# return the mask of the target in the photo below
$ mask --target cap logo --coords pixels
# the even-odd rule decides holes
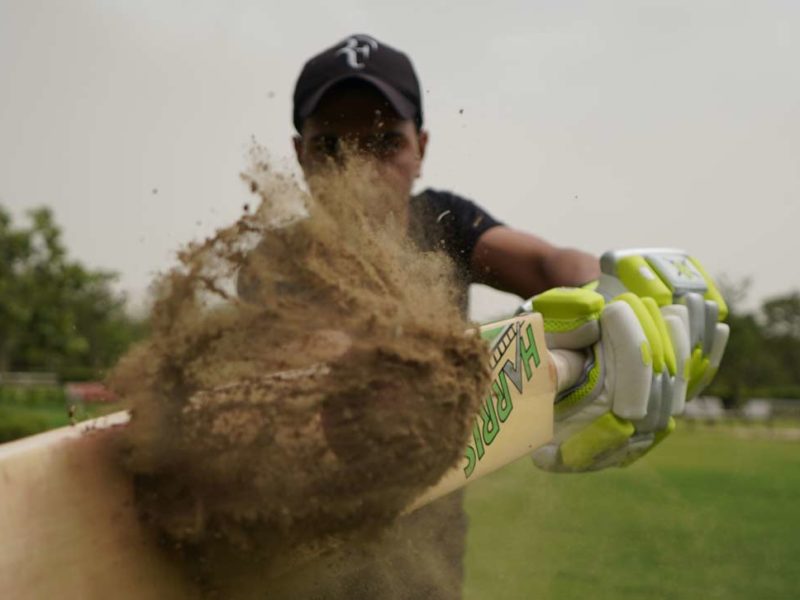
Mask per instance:
[[[356,37],[354,36],[347,39],[342,47],[336,51],[336,56],[341,55],[345,56],[347,64],[354,69],[363,69],[373,50],[377,50],[379,46],[377,41],[367,36],[362,36]]]

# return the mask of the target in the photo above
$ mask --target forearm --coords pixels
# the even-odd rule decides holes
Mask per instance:
[[[580,286],[597,279],[600,274],[599,260],[591,254],[572,248],[557,248],[542,258],[541,272],[543,280],[547,288],[562,286]]]
[[[523,298],[528,298],[553,287],[564,286],[580,286],[599,277],[600,270],[598,259],[590,254],[574,249],[557,247],[538,237],[505,227],[496,227],[487,231],[477,242],[472,258],[473,282],[483,283],[504,291],[516,294]]]

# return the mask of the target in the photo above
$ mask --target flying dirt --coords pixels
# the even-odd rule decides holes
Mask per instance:
[[[126,433],[125,466],[135,477],[137,502],[143,518],[182,556],[209,592],[226,595],[246,564],[262,573],[285,573],[308,557],[346,543],[351,536],[379,536],[417,494],[435,483],[460,458],[481,397],[489,382],[487,348],[478,335],[464,335],[469,326],[458,307],[454,268],[443,252],[420,252],[408,238],[399,200],[379,185],[368,164],[351,161],[310,182],[313,198],[291,177],[274,172],[256,149],[252,166],[242,177],[260,199],[257,207],[207,240],[189,245],[180,253],[178,265],[155,283],[150,336],[122,360],[109,379],[114,390],[130,404],[133,417]]]

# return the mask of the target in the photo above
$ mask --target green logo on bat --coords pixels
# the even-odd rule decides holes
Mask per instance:
[[[490,365],[493,370],[500,361],[509,354],[509,348],[514,347],[514,360],[506,359],[496,378],[492,381],[490,393],[483,401],[472,429],[472,442],[467,448],[465,454],[467,464],[464,468],[465,477],[469,478],[480,460],[484,457],[487,447],[491,445],[500,433],[503,426],[513,411],[511,388],[516,389],[518,394],[522,394],[525,383],[531,380],[534,369],[540,365],[540,357],[535,338],[533,328],[530,324],[526,324],[524,332],[521,331],[522,322],[518,321],[509,325],[501,331],[492,348]]]

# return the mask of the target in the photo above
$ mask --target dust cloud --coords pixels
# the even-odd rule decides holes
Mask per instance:
[[[313,197],[288,176],[273,172],[260,150],[254,149],[252,166],[242,177],[259,199],[258,206],[209,239],[188,245],[179,255],[179,265],[155,282],[150,337],[119,362],[110,384],[133,408],[127,435],[126,466],[135,477],[137,501],[144,519],[185,556],[204,588],[230,598],[245,569],[258,571],[260,593],[269,574],[305,573],[300,566],[357,536],[381,536],[409,502],[459,460],[482,392],[488,386],[487,350],[479,336],[464,334],[469,325],[460,314],[452,263],[441,252],[419,252],[408,239],[405,201],[381,186],[371,166],[352,159],[308,181]]]

